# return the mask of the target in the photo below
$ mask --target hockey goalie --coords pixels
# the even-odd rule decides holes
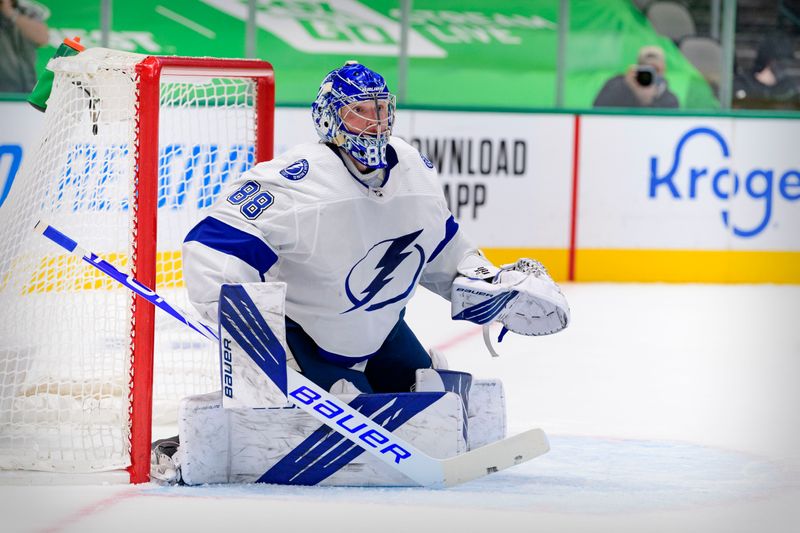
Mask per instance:
[[[207,216],[185,236],[182,265],[190,298],[199,313],[219,325],[222,392],[184,399],[179,417],[179,438],[154,443],[152,477],[166,482],[203,483],[250,482],[349,485],[412,485],[413,481],[363,450],[385,446],[387,437],[375,431],[347,441],[340,433],[361,427],[344,416],[325,425],[292,405],[311,405],[319,395],[307,391],[288,394],[283,383],[287,366],[432,457],[454,457],[505,437],[505,406],[499,380],[473,380],[469,374],[448,369],[442,356],[426,351],[404,320],[405,307],[419,284],[451,301],[452,318],[486,325],[499,320],[506,330],[528,336],[554,333],[568,326],[570,312],[565,299],[542,265],[527,258],[499,268],[491,263],[469,241],[449,211],[433,163],[404,141],[391,135],[395,117],[395,100],[382,76],[353,60],[324,77],[311,112],[321,142],[298,145],[271,161],[259,163],[231,184]],[[398,464],[405,458],[401,446],[384,450]],[[320,403],[313,408],[321,413],[327,408]]]

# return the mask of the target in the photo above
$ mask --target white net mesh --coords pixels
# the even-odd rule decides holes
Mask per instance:
[[[136,226],[133,184],[137,150],[159,150],[158,190],[157,291],[182,308],[190,309],[183,285],[180,250],[182,240],[220,193],[223,184],[253,165],[255,137],[254,84],[250,79],[200,78],[161,79],[159,139],[140,139],[137,146],[137,64],[144,56],[95,49],[50,63],[56,75],[45,119],[45,130],[36,155],[26,159],[0,212],[0,443],[0,468],[84,472],[124,468],[130,464],[131,293],[31,230],[41,218],[125,272],[130,271],[131,241]],[[181,324],[157,313],[153,401],[155,419],[163,423],[175,418],[177,401],[183,396],[219,389],[216,348]]]

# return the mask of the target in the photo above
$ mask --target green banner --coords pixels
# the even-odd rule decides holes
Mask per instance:
[[[425,107],[516,108],[552,108],[555,104],[559,0],[414,0],[411,15],[406,105]],[[396,0],[331,0],[327,1],[257,0],[257,55],[275,66],[278,104],[309,105],[325,73],[353,58],[384,74],[393,89],[397,89],[400,40],[400,2]],[[604,82],[634,63],[639,46],[656,43],[665,49],[668,67],[667,80],[684,108],[713,109],[719,106],[707,84],[669,39],[658,36],[630,0],[571,0],[564,101],[566,108],[589,108]],[[244,57],[248,0],[140,0],[136,2],[113,2],[111,48],[150,54]],[[70,2],[63,0],[41,2],[50,9],[51,44],[56,45],[65,37],[80,35],[87,46],[100,46],[100,2]],[[40,50],[40,68],[53,53],[53,46]]]

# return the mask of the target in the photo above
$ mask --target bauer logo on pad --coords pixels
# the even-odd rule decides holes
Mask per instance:
[[[309,164],[306,159],[302,159],[295,162],[281,170],[280,174],[286,178],[293,181],[298,181],[307,175],[309,168]]]

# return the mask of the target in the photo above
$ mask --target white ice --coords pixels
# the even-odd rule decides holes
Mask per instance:
[[[449,322],[449,305],[421,289],[409,307],[407,319],[425,344],[444,348],[452,368],[470,371],[477,377],[500,377],[505,383],[511,433],[538,426],[550,434],[552,452],[526,464],[449,490],[288,487],[263,485],[183,487],[135,486],[0,486],[0,532],[204,531],[443,532],[573,531],[788,532],[800,532],[800,286],[613,284],[564,284],[574,320],[567,330],[551,337],[529,338],[508,335],[498,347],[502,358],[493,359],[485,352],[477,326]]]

